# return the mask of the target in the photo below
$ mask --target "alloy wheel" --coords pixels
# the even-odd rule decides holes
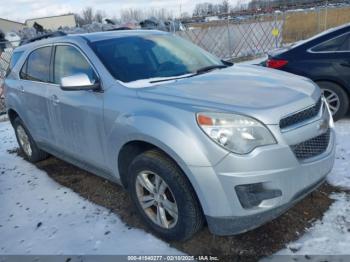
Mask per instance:
[[[168,229],[172,228],[176,225],[178,218],[178,209],[176,201],[173,193],[170,188],[167,184],[161,177],[154,173],[149,171],[142,171],[137,175],[136,182],[136,191],[138,200],[140,205],[145,213],[149,219],[157,225],[163,228]]]
[[[333,116],[334,115],[338,112],[338,111],[340,107],[340,99],[338,95],[333,91],[329,89],[324,88],[323,90],[322,88],[323,94],[328,104],[330,110]]]
[[[17,129],[17,133],[19,141],[19,142],[25,154],[29,157],[32,155],[32,150],[29,138],[24,128],[20,125],[18,125]]]

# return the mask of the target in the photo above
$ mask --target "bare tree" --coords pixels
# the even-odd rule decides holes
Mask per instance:
[[[170,11],[164,8],[160,9],[156,9],[154,8],[144,11],[139,9],[135,9],[129,8],[131,9],[127,9],[121,10],[121,21],[124,22],[135,21],[139,22],[145,19],[153,17],[160,20],[168,20],[173,19],[174,16],[172,11]]]
[[[94,15],[93,18],[94,16],[93,20],[97,22],[101,23],[103,22],[103,18],[107,16],[106,15],[104,11],[98,10],[97,10]]]
[[[94,17],[93,12],[93,8],[91,7],[87,7],[82,10],[82,17],[84,21],[85,24],[91,24],[93,21]]]
[[[223,0],[221,4],[214,4],[207,2],[200,3],[196,5],[194,10],[193,12],[193,16],[197,16],[216,15],[225,14],[229,13],[231,8],[228,0]]]
[[[220,6],[220,13],[224,13],[225,14],[229,13],[230,9],[230,5],[228,1],[229,0],[223,0]]]
[[[164,8],[159,9],[155,9],[153,8],[154,9],[150,9],[144,13],[146,18],[152,17],[156,18],[160,20],[172,20],[174,15],[173,16],[173,12],[168,10]]]
[[[138,22],[144,19],[144,15],[142,10],[138,9],[128,8],[130,9],[125,9],[121,10],[121,21],[123,22],[134,21],[138,21]]]
[[[75,15],[74,13],[76,23],[78,27],[80,27],[84,25],[84,23],[85,25],[84,20],[81,15],[76,13]]]
[[[83,9],[80,14],[75,14],[75,18],[77,25],[81,27],[82,26],[88,24],[92,24],[90,23],[97,22],[101,23],[103,22],[103,18],[107,16],[106,15],[104,11],[98,10],[95,12],[92,7],[87,7]]]

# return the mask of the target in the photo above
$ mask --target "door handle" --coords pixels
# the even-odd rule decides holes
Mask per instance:
[[[21,92],[24,92],[24,88],[21,84],[19,88]]]
[[[58,105],[60,101],[59,100],[57,96],[56,95],[52,95],[51,98],[51,100],[54,105]]]

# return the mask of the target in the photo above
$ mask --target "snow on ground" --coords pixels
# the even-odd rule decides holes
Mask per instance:
[[[315,222],[300,239],[292,243],[288,244],[286,248],[278,252],[277,255],[306,255],[350,255],[350,195],[345,193],[336,193],[331,196],[335,201],[324,215],[322,219]],[[329,174],[327,179],[330,184],[345,189],[350,189],[350,120],[349,119],[336,122],[337,142],[336,160],[332,172]],[[316,259],[326,261],[327,257],[319,258]],[[279,260],[278,256],[275,259]]]
[[[10,154],[6,151],[17,147],[13,129],[8,121],[0,123],[0,254],[128,254],[181,254],[177,250],[170,248],[168,244],[141,230],[128,228],[117,216],[106,209],[92,203],[76,194],[71,190],[58,184],[48,177],[46,173],[39,170],[33,165],[14,154]]]
[[[287,245],[287,247],[275,254],[278,255],[350,255],[350,195],[343,193],[341,194],[333,194],[332,197],[335,201],[327,212],[325,212],[324,217],[320,220],[316,221],[312,227],[298,240]],[[327,261],[326,259],[321,261]]]
[[[345,188],[350,189],[350,120],[343,120],[336,123],[337,137],[337,154],[334,167],[331,173],[328,177],[328,182],[333,185],[337,187]],[[350,254],[350,249],[349,252]]]

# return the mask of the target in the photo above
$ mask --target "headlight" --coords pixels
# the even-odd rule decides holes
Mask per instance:
[[[197,113],[197,122],[203,131],[213,140],[220,145],[233,152],[239,154],[247,154],[257,147],[267,145],[276,144],[276,141],[270,131],[260,122],[252,118],[241,115],[221,113]]]

